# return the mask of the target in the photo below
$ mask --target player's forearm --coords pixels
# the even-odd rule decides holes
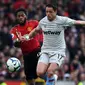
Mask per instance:
[[[35,29],[33,30],[29,33],[29,37],[30,39],[34,37],[39,31]]]
[[[79,25],[85,25],[85,21],[78,20],[74,22],[76,23],[74,24]]]

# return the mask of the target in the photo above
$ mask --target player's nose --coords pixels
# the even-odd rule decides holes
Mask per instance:
[[[23,16],[18,16],[20,20],[21,18],[22,20]]]
[[[49,14],[51,13],[47,12],[47,16],[51,15]]]

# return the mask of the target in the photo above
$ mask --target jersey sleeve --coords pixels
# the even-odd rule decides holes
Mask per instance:
[[[62,21],[63,19],[63,26],[71,26],[75,24],[75,20],[67,17],[63,17]]]
[[[12,40],[16,40],[17,39],[16,32],[14,28],[13,27],[10,31],[11,37],[12,35]]]

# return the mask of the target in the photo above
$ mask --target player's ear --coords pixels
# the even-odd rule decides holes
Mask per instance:
[[[28,15],[26,12],[25,17],[27,20]]]
[[[55,11],[57,14],[57,9]]]
[[[25,16],[26,18],[27,20],[27,15]]]
[[[25,13],[25,17],[27,20],[27,15]]]

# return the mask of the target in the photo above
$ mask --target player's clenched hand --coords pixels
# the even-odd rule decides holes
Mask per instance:
[[[29,40],[29,38],[28,34],[26,34],[22,36],[20,32],[17,31],[17,29],[16,29],[16,33],[18,40],[22,42],[25,41]]]
[[[28,34],[27,34],[23,36],[19,35],[18,37],[19,41],[23,42],[24,41],[28,41],[29,39],[29,38]]]
[[[24,36],[19,36],[18,39],[19,37],[19,41],[24,42],[22,41],[26,41],[26,40]]]
[[[17,28],[16,30],[16,35],[19,41],[23,41],[23,38],[20,32],[17,31]]]

